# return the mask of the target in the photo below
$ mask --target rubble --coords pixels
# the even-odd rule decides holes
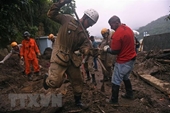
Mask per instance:
[[[41,71],[41,75],[38,80],[32,81],[28,81],[26,76],[21,73],[23,68],[24,67],[20,67],[18,61],[19,59],[17,55],[14,55],[3,64],[0,64],[0,113],[10,113],[14,112],[21,113],[39,113],[37,112],[46,113],[100,113],[98,112],[109,113],[113,112],[116,113],[156,113],[154,112],[161,113],[168,113],[170,110],[170,106],[169,108],[170,102],[169,97],[158,90],[141,79],[138,75],[141,74],[148,74],[157,78],[163,81],[170,83],[170,78],[168,74],[169,63],[165,63],[161,61],[156,60],[169,60],[170,57],[164,56],[160,58],[156,58],[158,53],[160,56],[170,52],[163,51],[163,54],[158,51],[154,52],[154,51],[150,53],[146,52],[139,52],[137,58],[135,66],[132,74],[130,78],[132,82],[132,84],[134,95],[134,99],[130,100],[124,99],[119,96],[119,104],[121,105],[115,107],[111,104],[109,104],[107,100],[109,100],[111,95],[111,85],[110,81],[105,82],[105,92],[101,92],[102,82],[99,81],[103,78],[100,65],[98,71],[96,71],[97,86],[95,86],[89,81],[84,81],[84,91],[82,97],[82,102],[90,106],[87,110],[83,110],[79,108],[75,107],[73,95],[72,88],[69,82],[62,85],[62,87],[57,89],[50,89],[46,90],[42,87],[43,75],[47,72],[50,65],[49,59],[45,56],[38,60],[41,66],[42,66]],[[32,95],[36,94],[38,95],[42,94],[45,95],[62,94],[62,107],[52,107],[50,102],[49,106],[45,107],[39,106],[38,108],[37,106],[27,107],[28,106],[22,107],[17,100],[15,108],[11,106],[11,101],[9,98],[9,94],[23,94],[28,95],[28,94]],[[125,92],[124,85],[122,82],[119,95]],[[31,101],[28,97],[25,101],[27,105]],[[40,102],[42,100],[38,97],[37,102],[40,106]],[[0,61],[4,57],[0,55]]]

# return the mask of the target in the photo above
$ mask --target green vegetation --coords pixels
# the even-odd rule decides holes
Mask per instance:
[[[141,39],[143,38],[143,33],[146,32],[150,35],[155,35],[159,34],[168,33],[170,32],[170,20],[167,20],[168,15],[164,16],[160,18],[156,19],[158,20],[153,21],[145,26],[141,27],[136,31],[139,31],[140,33],[140,35],[136,38]]]
[[[55,0],[0,0],[0,20],[1,18],[0,25],[0,48],[4,48],[13,41],[17,41],[19,44],[23,38],[22,37],[23,32],[27,30],[28,31],[32,34],[32,37],[40,36],[44,35],[48,35],[50,33],[56,34],[59,28],[59,24],[51,20],[47,17],[47,12],[53,2],[57,1]],[[73,10],[71,10],[70,5],[72,5],[74,9],[75,7],[75,3],[73,0],[73,3],[65,6],[62,8],[61,13],[73,14]]]

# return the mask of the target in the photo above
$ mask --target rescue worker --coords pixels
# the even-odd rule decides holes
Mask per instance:
[[[110,101],[110,103],[114,104],[118,104],[119,88],[122,81],[123,81],[125,85],[126,93],[121,96],[124,98],[131,99],[133,98],[133,94],[131,82],[129,78],[129,77],[134,65],[136,57],[136,53],[134,44],[135,44],[133,31],[127,26],[126,25],[121,23],[120,18],[116,16],[112,16],[109,20],[108,22],[111,27],[111,29],[115,30],[115,32],[112,36],[111,48],[110,49],[109,45],[104,46],[103,50],[114,55],[117,55],[116,64],[115,62],[114,71],[112,77],[112,95]]]
[[[136,53],[138,53],[140,45],[140,43],[136,37],[135,36],[135,40],[136,44],[135,42],[136,47],[135,45],[136,49]]]
[[[94,58],[92,56],[89,56],[85,57],[85,58],[83,62],[85,70],[87,77],[86,81],[87,81],[91,80],[90,76],[91,74],[92,79],[92,83],[96,86],[97,85],[95,77],[95,73],[94,64]]]
[[[38,62],[37,55],[39,56],[41,55],[37,45],[34,39],[30,37],[30,33],[27,31],[25,31],[23,35],[24,39],[22,42],[22,46],[20,50],[20,59],[23,60],[24,60],[25,64],[25,73],[28,77],[28,80],[32,80],[32,76],[30,68],[31,64],[32,65],[34,69],[34,74],[38,75],[40,74],[39,70],[40,71],[39,63]]]
[[[75,18],[70,15],[66,14],[59,14],[60,8],[66,4],[71,2],[71,0],[59,0],[59,1],[53,4],[52,5],[47,14],[49,18],[61,24],[58,34],[53,46],[52,54],[50,62],[51,62],[49,69],[48,74],[45,75],[44,79],[44,83],[43,85],[45,89],[52,88],[58,88],[62,85],[64,78],[64,74],[66,73],[70,81],[73,88],[74,97],[75,101],[75,105],[84,108],[84,106],[81,101],[81,97],[83,89],[83,80],[81,75],[80,66],[82,62],[82,56],[74,52],[78,51],[82,54],[87,55],[91,55],[96,56],[95,52],[97,52],[92,49],[92,46],[90,42],[86,36],[79,22],[83,25],[84,29],[86,29],[89,27],[94,25],[97,21],[99,16],[97,12],[93,9],[89,9],[85,11],[83,17],[79,20],[73,19]]]
[[[18,57],[20,53],[20,49],[22,45],[23,44],[17,44],[17,42],[12,42],[11,45],[12,49],[11,50],[9,54],[8,52],[8,56],[7,54],[1,62],[0,60],[0,63],[4,63],[6,60],[10,58],[12,54],[18,54]]]
[[[91,74],[92,79],[92,83],[96,86],[97,85],[95,77],[95,64],[94,59],[96,59],[96,57],[93,57],[89,55],[87,56],[85,56],[82,62],[83,62],[85,71],[86,71],[87,78],[86,81],[89,81],[91,79],[90,76]],[[94,44],[94,36],[90,36],[90,38],[89,39],[93,47],[93,48],[97,48],[97,45]]]
[[[137,38],[137,35],[139,35],[139,32],[135,30],[133,30],[134,35],[135,39],[135,43],[136,53],[138,53],[140,45],[140,43]]]
[[[99,48],[96,46],[98,46],[94,38],[94,36],[90,36],[90,39],[92,43],[94,49],[95,48]],[[98,69],[97,62],[97,58],[92,59],[94,60],[94,66],[96,72]]]
[[[105,71],[102,69],[102,70],[104,77],[104,81],[112,80],[111,79],[113,67],[114,64],[116,59],[116,55],[113,55],[109,53],[103,52],[102,51],[99,57],[101,60],[103,64],[107,71],[108,71],[109,75],[106,75]],[[106,28],[103,28],[101,31],[101,33],[103,37],[103,39],[99,46],[100,50],[101,49],[106,45],[110,45],[111,41],[111,38],[114,33],[114,31],[112,31]],[[103,81],[102,79],[101,82]]]
[[[52,41],[52,47],[54,44],[56,36],[53,35],[55,34],[50,34],[48,37],[48,39]],[[67,79],[67,74],[65,74],[65,78],[64,83],[66,83],[70,82],[68,78]]]

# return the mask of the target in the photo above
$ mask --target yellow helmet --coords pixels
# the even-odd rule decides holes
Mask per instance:
[[[11,47],[14,47],[18,45],[17,42],[12,42],[11,45]]]
[[[48,37],[48,39],[53,39],[54,37],[53,33],[52,35],[51,33]]]
[[[106,28],[103,28],[101,31],[101,33],[102,35],[109,32],[110,31]]]

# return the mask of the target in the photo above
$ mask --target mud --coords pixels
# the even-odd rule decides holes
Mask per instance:
[[[13,55],[12,57],[5,62],[5,64],[0,64],[0,113],[112,113],[110,112],[119,113],[170,113],[170,101],[169,97],[150,85],[145,82],[138,77],[131,73],[131,77],[130,77],[132,84],[134,95],[134,99],[131,100],[123,99],[120,95],[125,92],[124,85],[122,82],[120,89],[119,94],[119,106],[114,106],[108,103],[108,101],[111,95],[111,85],[110,81],[105,82],[105,92],[101,92],[101,87],[102,83],[100,81],[103,77],[101,70],[101,68],[98,63],[98,71],[96,71],[97,85],[98,86],[94,86],[90,81],[84,81],[84,91],[82,97],[82,102],[89,107],[85,110],[80,109],[82,108],[75,107],[74,103],[74,99],[73,95],[72,88],[69,82],[67,83],[63,83],[62,87],[57,89],[51,89],[45,90],[42,86],[43,76],[48,70],[49,65],[50,65],[48,57],[44,56],[38,60],[42,67],[41,70],[41,75],[39,76],[34,75],[34,81],[28,81],[27,76],[22,74],[23,68],[19,63],[19,59],[17,55]],[[52,107],[50,102],[49,106],[44,107],[40,106],[35,106],[29,107],[26,105],[30,102],[29,98],[25,99],[25,105],[23,108],[18,100],[16,103],[15,107],[11,107],[11,101],[9,98],[9,94],[42,94],[47,95],[54,94],[56,95],[60,93],[62,94],[62,108],[56,107]],[[141,66],[143,57],[144,55],[138,53],[137,61],[135,65],[134,72],[136,71],[145,73],[149,73],[149,70],[151,70],[152,64],[148,65],[147,69]],[[167,82],[170,82],[169,75],[167,75],[162,72],[161,74],[157,73],[153,75]],[[3,56],[0,56],[0,60],[3,59]],[[38,97],[37,101],[38,103],[40,99]],[[84,75],[84,79],[86,78]]]

